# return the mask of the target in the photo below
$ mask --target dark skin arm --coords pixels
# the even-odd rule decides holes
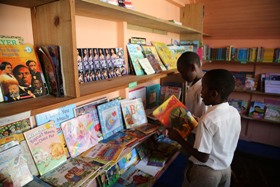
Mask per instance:
[[[206,162],[209,158],[209,154],[200,152],[196,149],[191,146],[188,142],[184,140],[176,130],[169,128],[167,129],[166,130],[166,136],[171,139],[178,142],[182,147],[183,148],[193,156],[201,162]]]

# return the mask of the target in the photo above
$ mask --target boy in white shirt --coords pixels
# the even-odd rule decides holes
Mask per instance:
[[[200,118],[196,133],[194,147],[184,140],[176,130],[170,129],[167,130],[167,136],[181,144],[184,149],[192,155],[189,159],[191,162],[187,168],[183,187],[189,186],[192,187],[212,187],[223,186],[230,187],[231,171],[231,165],[241,130],[241,119],[237,110],[233,107],[229,105],[227,101],[230,94],[234,89],[235,85],[234,77],[232,75],[229,71],[222,69],[215,69],[207,72],[202,79],[202,89],[201,94],[204,104],[208,106],[212,105],[204,115]]]

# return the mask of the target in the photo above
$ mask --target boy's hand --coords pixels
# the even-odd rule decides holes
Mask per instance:
[[[181,136],[178,131],[175,130],[171,128],[167,128],[165,131],[165,136],[171,139],[172,140],[177,141],[179,143],[181,142],[183,138]]]

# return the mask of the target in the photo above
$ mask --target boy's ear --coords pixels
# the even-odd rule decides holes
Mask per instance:
[[[214,98],[220,95],[219,94],[216,90],[215,90],[210,90],[210,95]]]

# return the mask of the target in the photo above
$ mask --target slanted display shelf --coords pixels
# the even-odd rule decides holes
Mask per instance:
[[[267,123],[276,124],[280,125],[280,122],[278,121],[276,121],[264,119],[253,118],[245,115],[241,115],[242,119],[250,120],[255,121],[263,122]]]

